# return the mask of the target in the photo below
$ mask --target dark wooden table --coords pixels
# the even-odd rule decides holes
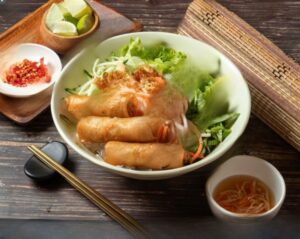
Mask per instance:
[[[95,234],[102,238],[128,238],[127,234],[115,224],[103,213],[86,200],[65,182],[58,178],[50,184],[37,184],[26,177],[23,172],[24,163],[31,153],[25,147],[33,143],[40,146],[48,141],[61,139],[54,125],[48,109],[27,126],[19,126],[0,115],[0,238],[95,238]],[[75,152],[71,150],[69,167],[80,177],[128,212],[133,216],[143,222],[161,238],[197,238],[201,236],[205,238],[222,235],[228,238],[232,236],[224,225],[219,223],[213,218],[206,202],[204,190],[205,182],[211,170],[217,164],[181,177],[162,181],[138,181],[129,179],[109,173],[78,156]],[[267,126],[254,116],[252,116],[247,129],[239,141],[225,157],[237,154],[246,154],[253,155],[266,159],[278,168],[284,176],[287,186],[287,193],[285,202],[276,220],[263,227],[248,227],[234,235],[241,236],[245,231],[248,236],[256,230],[262,232],[257,237],[266,238],[264,235],[274,235],[267,238],[280,238],[283,232],[291,233],[289,238],[297,238],[295,233],[299,231],[297,225],[300,221],[300,154]],[[287,1],[271,0],[266,1],[254,0],[220,0],[219,2],[237,14],[273,41],[295,60],[300,62],[300,1],[292,0]],[[141,22],[146,30],[175,32],[176,28],[184,14],[190,0],[107,0],[102,1],[129,17]],[[0,0],[0,32],[4,31],[12,25],[45,2],[44,0],[8,0],[3,4]],[[59,224],[54,221],[13,220],[15,219],[38,219],[69,220],[73,221],[63,221]],[[49,230],[53,234],[40,234],[41,228]],[[89,231],[83,236],[82,231]],[[51,237],[57,232],[58,237]],[[217,225],[221,230],[215,230]],[[23,233],[17,237],[17,232]]]

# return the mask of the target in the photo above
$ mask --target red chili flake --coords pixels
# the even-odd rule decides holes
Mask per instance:
[[[24,87],[30,84],[38,83],[42,83],[43,82],[47,83],[51,81],[51,77],[49,74],[47,66],[44,63],[44,58],[41,58],[38,62],[32,61],[25,59],[21,62],[11,65],[7,71],[6,70],[5,75],[4,82],[5,82],[14,86],[20,87]]]

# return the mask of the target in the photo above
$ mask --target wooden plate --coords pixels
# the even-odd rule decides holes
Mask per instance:
[[[89,0],[90,4],[93,8],[100,18],[101,23],[100,26],[94,34],[89,38],[82,41],[65,55],[61,55],[62,62],[65,63],[80,51],[80,47],[96,41],[99,42],[102,40],[112,36],[124,33],[138,31],[142,30],[142,25],[137,22],[132,21],[126,17],[94,0]],[[10,97],[0,94],[0,112],[7,117],[20,124],[25,124],[29,122],[49,106],[52,90],[50,89],[32,97],[19,99]],[[28,42],[44,44],[39,31],[42,18],[44,13],[50,6],[54,2],[60,2],[57,0],[53,0],[48,2],[10,28],[0,35],[0,52],[3,52],[7,49],[16,44]]]

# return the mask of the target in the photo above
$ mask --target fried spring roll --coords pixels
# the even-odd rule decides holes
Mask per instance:
[[[140,169],[151,169],[155,170],[176,168],[184,166],[186,156],[183,147],[179,144],[144,143],[128,143],[122,142],[110,141],[105,145],[104,152],[104,160],[108,163],[115,165],[125,166]]]
[[[133,93],[129,92],[121,92],[115,91],[113,92],[106,92],[96,96],[87,96],[71,95],[65,98],[65,103],[67,111],[70,113],[78,120],[83,117],[94,115],[95,116],[122,117],[120,118],[127,117],[138,116],[143,115],[142,111],[143,107],[142,101],[139,100]]]
[[[112,118],[106,117],[88,116],[90,117],[81,118],[77,125],[77,133],[79,138],[82,143],[88,142],[97,143],[101,143],[111,141],[140,142],[170,142],[175,140],[175,127],[173,122],[159,117],[150,117],[146,116],[127,118]]]

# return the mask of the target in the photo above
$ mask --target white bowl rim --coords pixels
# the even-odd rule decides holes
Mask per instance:
[[[24,91],[21,92],[23,93],[17,93],[12,91],[10,92],[0,90],[0,93],[9,96],[19,98],[23,98],[33,96],[42,92],[43,91],[44,91],[50,87],[56,82],[59,77],[54,77],[54,79],[52,75],[51,80],[52,81],[48,84],[44,84],[44,87],[42,87],[38,90],[30,92],[27,92],[25,89],[29,87],[31,87],[31,85],[24,87]],[[56,52],[49,48],[43,45],[36,43],[21,43],[19,44],[18,44],[14,47],[34,47],[46,50],[47,51],[53,55],[56,58],[57,62],[55,62],[55,67],[59,74],[62,70],[62,63],[60,58]]]
[[[208,201],[210,197],[210,201],[216,209],[224,215],[234,218],[244,220],[256,218],[263,218],[267,216],[271,215],[276,212],[281,205],[282,205],[285,198],[286,192],[286,187],[285,182],[283,177],[277,168],[266,160],[254,156],[244,155],[237,155],[235,156],[230,158],[216,168],[206,182],[206,196]],[[279,199],[276,203],[271,209],[266,212],[258,214],[242,214],[234,213],[225,209],[218,204],[215,200],[212,195],[214,190],[208,190],[208,185],[210,184],[213,177],[216,173],[222,171],[222,168],[225,164],[234,163],[233,161],[246,160],[244,159],[248,159],[253,161],[257,161],[257,162],[266,164],[275,174],[276,176],[279,180],[282,187],[282,194],[281,194]],[[246,174],[257,178],[256,175],[254,175]],[[232,174],[232,176],[237,175],[239,174]]]
[[[251,109],[251,97],[249,89],[246,81],[240,71],[234,63],[226,56],[218,50],[210,45],[204,42],[190,37],[184,36],[178,34],[165,32],[160,32],[149,31],[145,32],[137,32],[124,34],[112,37],[105,40],[98,44],[103,44],[108,41],[120,38],[127,37],[132,37],[142,35],[163,35],[173,37],[179,37],[185,39],[189,41],[194,41],[199,42],[216,51],[225,59],[230,63],[237,73],[241,76],[242,83],[245,87],[246,93],[245,99],[246,98],[245,106],[247,110],[245,113],[246,120],[244,121],[240,131],[231,141],[226,148],[223,148],[210,158],[207,156],[205,161],[201,160],[195,163],[178,168],[172,169],[157,170],[153,171],[149,170],[138,170],[121,167],[112,165],[89,154],[83,150],[77,145],[70,140],[64,133],[62,128],[60,126],[59,119],[59,115],[53,110],[51,110],[53,120],[55,124],[58,131],[62,137],[67,143],[72,148],[83,157],[96,164],[106,169],[114,172],[119,173],[125,176],[134,177],[136,176],[147,177],[147,176],[155,178],[155,176],[165,177],[166,178],[171,177],[174,175],[181,175],[195,170],[199,168],[199,164],[201,165],[200,168],[214,161],[223,155],[227,151],[231,148],[244,131],[248,123],[250,117]],[[61,73],[62,76],[71,64],[79,57],[81,53],[79,53],[68,62],[65,66]],[[54,87],[51,102],[51,109],[55,108],[54,105],[54,101],[57,84],[55,84]],[[60,81],[61,77],[57,80],[58,83]]]

